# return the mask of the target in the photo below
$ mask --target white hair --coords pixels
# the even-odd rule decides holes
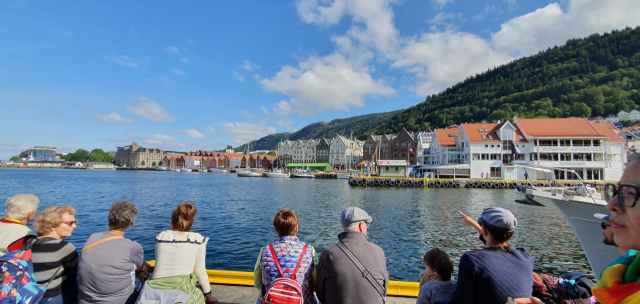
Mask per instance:
[[[39,198],[35,195],[31,194],[17,194],[7,200],[5,204],[6,208],[5,214],[6,218],[20,220],[28,218],[29,213],[37,211],[38,206],[39,202]]]
[[[361,222],[356,222],[346,227],[343,227],[343,231],[359,231],[359,226]]]

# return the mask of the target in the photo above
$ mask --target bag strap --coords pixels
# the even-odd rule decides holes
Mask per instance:
[[[291,279],[296,280],[296,275],[300,265],[304,257],[308,244],[305,244],[303,250],[296,266]],[[269,247],[276,265],[280,273],[282,278],[284,278],[284,272],[283,272],[276,255],[271,244],[269,244]],[[286,271],[291,272],[291,269]]]
[[[361,272],[362,276],[368,280],[369,282],[379,294],[382,297],[383,303],[385,302],[384,297],[385,296],[384,287],[380,285],[380,283],[375,280],[368,269],[365,268],[361,263],[345,245],[340,241],[336,244],[349,258],[356,266]]]
[[[119,239],[123,238],[123,236],[111,236],[113,237],[109,237],[96,242],[84,247],[81,252],[81,253],[89,249],[101,244],[112,240]]]
[[[53,276],[51,278],[46,284],[46,285],[43,287],[48,288],[49,284],[54,280],[55,280],[56,276],[60,273],[60,270],[62,270],[63,265],[60,265],[57,269]]]

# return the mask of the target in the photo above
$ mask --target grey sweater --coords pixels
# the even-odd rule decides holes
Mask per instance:
[[[321,253],[319,260],[317,274],[316,295],[321,302],[327,304],[354,303],[383,303],[382,298],[379,294],[354,264],[336,244],[326,247]],[[367,241],[367,236],[361,232],[342,232],[337,236],[345,245],[370,272],[377,281],[383,286],[386,294],[389,277],[386,267],[386,260],[383,250],[378,246]]]

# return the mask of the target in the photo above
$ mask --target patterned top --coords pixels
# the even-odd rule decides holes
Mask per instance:
[[[424,284],[420,289],[416,304],[426,304],[441,303],[448,304],[451,300],[456,288],[457,281],[453,280],[444,282],[438,281],[430,281]]]

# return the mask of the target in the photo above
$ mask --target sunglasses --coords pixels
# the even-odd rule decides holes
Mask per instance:
[[[72,221],[64,221],[60,223],[63,223],[71,227],[72,225],[77,224],[78,221],[76,220]]]
[[[611,227],[611,224],[610,223],[602,222],[601,223],[601,227],[603,230],[609,227]]]
[[[636,185],[628,184],[622,184],[618,185],[611,183],[607,183],[604,188],[605,200],[608,204],[616,195],[618,197],[618,201],[620,206],[627,207],[634,207],[636,204],[640,195],[640,186]]]

